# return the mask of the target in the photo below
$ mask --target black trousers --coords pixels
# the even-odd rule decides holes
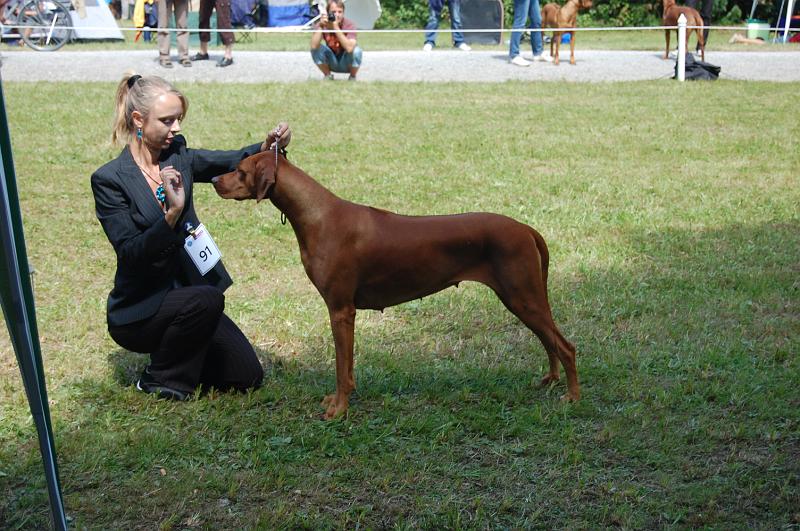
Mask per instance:
[[[126,349],[136,352],[149,352],[151,360],[149,371],[154,378],[163,384],[185,392],[192,392],[200,385],[221,390],[237,389],[242,390],[259,386],[263,378],[263,370],[252,346],[239,328],[224,313],[224,294],[216,288],[209,286],[191,286],[172,290],[167,295],[157,313],[150,318],[122,326],[109,326],[109,333],[116,343]]]
[[[711,26],[712,11],[714,2],[713,0],[686,0],[686,6],[697,9],[698,3],[701,3],[701,9],[698,9],[703,20],[703,26]],[[707,45],[708,42],[709,28],[707,27],[703,31],[704,41]]]

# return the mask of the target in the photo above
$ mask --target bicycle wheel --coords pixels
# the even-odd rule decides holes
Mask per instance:
[[[69,41],[72,33],[71,27],[72,23],[68,9],[62,4],[54,0],[31,0],[25,3],[18,17],[19,32],[26,44],[34,50],[43,51],[53,51],[60,48]]]

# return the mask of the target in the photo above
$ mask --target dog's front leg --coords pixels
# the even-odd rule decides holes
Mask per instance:
[[[670,34],[671,30],[667,29],[665,31],[666,49],[664,57],[665,60],[669,58],[670,36]]]
[[[329,311],[336,352],[336,392],[323,398],[323,404],[327,409],[324,415],[325,420],[333,419],[345,413],[349,405],[349,396],[355,388],[353,370],[354,328],[356,311],[354,305],[350,304],[339,307],[329,307]]]
[[[575,36],[576,32],[572,31],[571,33],[570,31],[570,62],[571,66],[576,64],[574,53],[575,47]]]
[[[555,55],[553,56],[554,62],[553,60],[554,65],[559,65],[560,59],[560,44],[562,32],[554,32],[553,41],[555,41]]]

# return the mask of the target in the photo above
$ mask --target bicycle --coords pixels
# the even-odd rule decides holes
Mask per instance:
[[[10,0],[3,9],[1,27],[2,25],[2,40],[21,38],[26,45],[37,51],[56,51],[65,45],[72,37],[72,19],[70,15],[71,4],[66,4],[59,0]],[[13,31],[6,33],[7,28]]]

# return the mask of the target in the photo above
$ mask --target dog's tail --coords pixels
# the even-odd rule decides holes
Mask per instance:
[[[549,263],[549,252],[544,238],[534,229],[530,228],[532,236],[538,251],[540,258],[542,280],[545,290],[545,295],[547,295],[547,283]]]

